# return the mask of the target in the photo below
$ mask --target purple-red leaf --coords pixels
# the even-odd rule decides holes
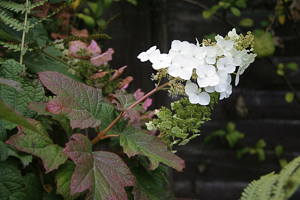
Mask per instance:
[[[135,120],[140,121],[140,117],[139,112],[144,112],[144,110],[141,106],[137,105],[134,107],[130,109],[128,109],[132,104],[136,102],[135,98],[132,94],[128,95],[126,95],[121,91],[119,91],[115,96],[119,101],[119,102],[114,99],[112,102],[113,104],[114,102],[117,106],[118,110],[125,111],[125,112],[130,119],[130,122],[134,122]]]
[[[39,132],[35,132],[27,128],[19,126],[18,127],[19,130],[17,134],[10,137],[10,138],[6,143],[10,144],[15,147],[19,150],[35,155],[39,157],[43,160],[43,163],[47,173],[53,170],[58,168],[58,166],[62,164],[67,160],[67,156],[62,153],[63,148],[57,145],[53,144],[53,141],[49,137],[47,132],[41,123],[35,120],[31,119],[27,119],[30,123],[34,125]]]
[[[130,157],[138,154],[143,155],[149,158],[150,164],[149,170],[155,170],[159,165],[159,161],[179,171],[183,171],[181,170],[186,167],[184,161],[180,158],[167,149],[167,145],[155,136],[150,135],[146,134],[141,130],[131,127],[127,127],[120,136],[120,144],[123,148],[124,152]]]
[[[90,127],[95,127],[99,126],[101,122],[100,118],[100,111],[102,106],[103,100],[102,96],[98,90],[94,88],[75,81],[72,79],[58,72],[52,71],[46,72],[40,72],[39,75],[40,79],[45,86],[50,90],[58,96],[54,99],[47,103],[47,107],[46,110],[52,113],[65,116],[70,119],[71,126],[74,130],[74,128],[78,128],[82,129]]]
[[[113,153],[109,152],[92,152],[92,145],[88,138],[81,134],[75,134],[70,138],[74,140],[72,140],[66,144],[66,146],[62,153],[64,153],[77,164],[75,171],[72,176],[71,183],[71,195],[89,189],[90,191],[87,195],[86,199],[88,200],[93,199],[97,200],[106,199],[128,199],[124,187],[127,186],[133,186],[135,183],[135,179],[129,169],[123,161],[119,156]]]

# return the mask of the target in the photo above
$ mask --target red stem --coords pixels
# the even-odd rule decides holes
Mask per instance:
[[[104,130],[100,133],[97,134],[97,137],[96,137],[91,141],[92,145],[96,144],[99,140],[103,139],[104,136],[106,139],[105,134],[122,118],[125,114],[125,112],[123,110],[116,119]],[[157,91],[162,89],[164,87],[170,83],[171,82],[168,82],[154,89],[148,93],[138,100],[133,104],[129,107],[126,109],[128,110],[132,108],[137,105],[151,95]],[[111,134],[109,137],[113,137]],[[114,137],[116,137],[115,135]]]

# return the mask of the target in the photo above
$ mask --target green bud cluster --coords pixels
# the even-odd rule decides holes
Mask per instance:
[[[165,107],[161,107],[161,109],[155,111],[156,118],[152,122],[146,123],[148,130],[157,130],[161,133],[158,137],[168,145],[171,150],[174,144],[183,145],[187,144],[190,140],[200,135],[199,132],[200,132],[199,128],[203,122],[210,120],[211,111],[213,108],[214,104],[218,102],[219,93],[210,93],[211,99],[209,106],[203,106],[199,104],[191,104],[188,98],[184,97],[177,101],[171,103],[171,110]]]

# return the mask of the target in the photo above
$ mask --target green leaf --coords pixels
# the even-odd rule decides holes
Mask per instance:
[[[53,72],[49,71],[47,72],[40,72],[39,75],[41,81],[49,90],[58,95],[56,98],[47,103],[47,107],[46,110],[54,114],[57,114],[65,116],[70,119],[72,129],[77,128],[83,129],[90,127],[96,127],[100,125],[102,116],[100,115],[102,106],[103,100],[101,93],[95,88],[76,82],[72,79],[57,72]]]
[[[209,144],[211,142],[212,138],[216,137],[217,136],[223,136],[227,133],[225,131],[220,129],[221,130],[218,130],[210,134],[204,138],[204,142],[205,144]]]
[[[20,82],[8,79],[5,79],[0,77],[0,84],[6,85],[11,87],[15,89],[15,90],[19,92],[23,91],[23,88],[22,90]]]
[[[53,170],[58,168],[58,166],[62,164],[67,160],[67,156],[61,152],[63,148],[57,145],[53,144],[53,141],[49,137],[47,132],[40,122],[30,119],[29,121],[36,126],[39,132],[35,132],[30,130],[26,128],[18,127],[19,130],[17,134],[10,137],[10,138],[6,143],[10,144],[15,147],[19,150],[32,154],[39,157],[43,160],[43,163],[47,173]]]
[[[7,159],[8,155],[8,149],[4,142],[2,141],[0,141],[0,153],[1,151],[0,156],[0,161],[5,161]]]
[[[0,69],[0,77],[20,82],[22,86],[23,92],[18,92],[11,87],[4,85],[0,85],[0,98],[5,102],[13,107],[14,109],[27,118],[33,118],[36,116],[36,112],[27,108],[29,102],[40,102],[45,101],[44,89],[39,80],[30,80],[25,77],[21,77],[20,75],[24,70],[24,66],[13,60],[6,60]],[[16,125],[7,124],[5,126],[8,130],[16,126]]]
[[[203,17],[206,19],[210,18],[211,14],[209,10],[204,10],[202,13]]]
[[[134,98],[133,94],[125,95],[124,92],[120,91],[114,96],[119,100],[117,102],[115,99],[111,102],[117,105],[118,110],[124,111],[128,116],[130,118],[130,122],[136,121],[140,121],[139,111],[140,112],[144,112],[145,110],[139,105],[137,105],[130,109],[128,109],[130,106],[136,102],[135,97]]]
[[[107,127],[118,117],[119,113],[118,113],[116,108],[112,105],[107,102],[105,102],[102,104],[102,108],[100,113],[101,119],[102,120],[100,126],[101,130],[103,130]],[[120,135],[124,130],[127,126],[126,122],[125,122],[122,117],[108,132],[107,135]]]
[[[27,52],[24,57],[23,63],[25,64],[27,68],[31,73],[35,73],[47,71],[56,71],[61,73],[75,80],[75,81],[82,82],[82,80],[76,76],[72,74],[68,71],[68,67],[67,65],[62,63],[62,62],[57,61],[57,59],[53,59],[56,57],[54,55],[54,58],[49,56],[49,54],[46,55],[45,53],[38,54],[31,52]]]
[[[230,9],[233,14],[238,17],[241,16],[241,13],[239,9],[235,7],[230,7]]]
[[[27,173],[23,178],[23,179],[25,183],[25,188],[24,188],[10,196],[10,200],[39,200],[43,199],[43,193],[44,189],[38,176],[38,175],[31,173]]]
[[[59,166],[59,167],[55,175],[55,180],[57,183],[57,189],[56,194],[61,194],[64,198],[66,200],[72,200],[77,198],[80,194],[81,193],[76,193],[76,194],[72,196],[71,193],[70,184],[71,186],[71,178],[73,173],[74,173],[76,165],[74,162],[67,160],[63,165]]]
[[[239,24],[240,26],[249,27],[253,26],[254,24],[253,20],[250,18],[245,18],[241,20],[240,20]]]
[[[133,186],[135,183],[135,179],[126,165],[121,158],[117,155],[113,153],[100,151],[96,152],[92,152],[92,145],[89,139],[85,136],[81,134],[74,134],[71,138],[70,142],[67,143],[65,149],[64,147],[63,153],[66,153],[70,159],[74,161],[77,165],[74,173],[73,173],[70,187],[71,189],[71,195],[81,192],[85,191],[86,189],[90,190],[85,199],[127,199],[126,193],[124,187],[127,186]]]
[[[11,27],[6,25],[5,24],[4,22],[0,21],[0,39],[5,41],[6,40],[14,42],[20,42],[22,39],[22,32],[18,31],[17,31]]]
[[[19,190],[23,187],[23,180],[21,174],[21,172],[18,167],[19,162],[12,158],[10,158],[5,161],[0,162],[0,199],[3,200],[8,200],[10,195],[11,195]]]
[[[137,199],[154,200],[158,200],[173,199],[173,194],[169,191],[165,191],[161,184],[152,176],[148,174],[146,170],[142,168],[138,167],[132,167],[130,170],[136,178],[136,184],[133,189],[132,193],[134,194],[136,200]]]
[[[1,141],[5,142],[7,139],[7,135],[6,130],[4,126],[1,121],[0,119],[0,141]],[[5,112],[5,110],[7,107],[8,106],[3,106],[4,103],[0,100],[0,110],[1,110],[0,114],[0,118],[4,118],[3,117],[1,114],[3,112]],[[8,116],[10,116],[11,113],[10,112]],[[5,114],[4,116],[6,116]]]
[[[6,144],[8,152],[8,156],[13,156],[19,158],[23,165],[23,169],[24,168],[28,165],[29,165],[30,162],[32,162],[32,155],[19,151],[12,146],[8,144]]]
[[[0,111],[1,109],[0,115],[0,119],[3,119],[8,121],[17,125],[22,125],[22,126],[34,131],[38,131],[35,126],[28,122],[25,117],[24,117],[15,111],[8,105],[4,103],[4,102],[0,100]],[[6,133],[4,126],[4,125],[0,120],[0,140],[5,141],[7,136]]]
[[[95,27],[95,20],[90,16],[80,13],[76,14],[77,17],[83,20],[86,25],[91,28]]]
[[[288,69],[294,70],[298,70],[298,64],[294,62],[291,62],[285,65],[287,66],[284,66]]]
[[[113,1],[114,0],[103,0],[103,2],[106,8],[112,7],[111,6],[111,5]]]
[[[277,156],[277,157],[281,157],[283,150],[283,149],[282,145],[277,145],[275,148],[275,152]]]
[[[294,97],[294,93],[290,92],[288,92],[287,94],[286,92],[285,99],[287,103],[291,103],[293,101]]]
[[[172,167],[178,171],[182,171],[185,166],[184,161],[180,158],[167,149],[167,145],[155,136],[150,135],[146,134],[141,130],[131,127],[127,127],[120,136],[120,144],[123,148],[125,153],[130,157],[138,154],[143,155],[149,158],[151,164],[150,165],[149,170],[153,170],[157,168],[160,162]]]

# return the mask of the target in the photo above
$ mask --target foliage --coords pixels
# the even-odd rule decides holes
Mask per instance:
[[[244,134],[239,132],[238,130],[235,130],[235,125],[233,122],[229,122],[225,128],[217,130],[205,137],[204,142],[206,144],[212,143],[211,142],[213,138],[218,136],[220,137],[224,137],[228,143],[230,148],[234,148],[239,141],[243,138],[244,138]]]
[[[241,158],[243,154],[248,153],[253,154],[257,154],[258,156],[258,160],[260,161],[264,161],[265,159],[265,152],[263,148],[266,146],[266,141],[265,143],[264,139],[259,139],[261,140],[257,141],[255,147],[252,147],[246,146],[241,149],[237,151],[237,158],[239,159]]]
[[[299,169],[300,163],[300,157],[297,157],[282,169],[278,175],[273,172],[267,175],[261,177],[259,180],[255,180],[251,182],[242,194],[241,200],[257,200],[261,199],[270,200],[288,199],[296,192],[300,185],[299,175],[300,171]]]

